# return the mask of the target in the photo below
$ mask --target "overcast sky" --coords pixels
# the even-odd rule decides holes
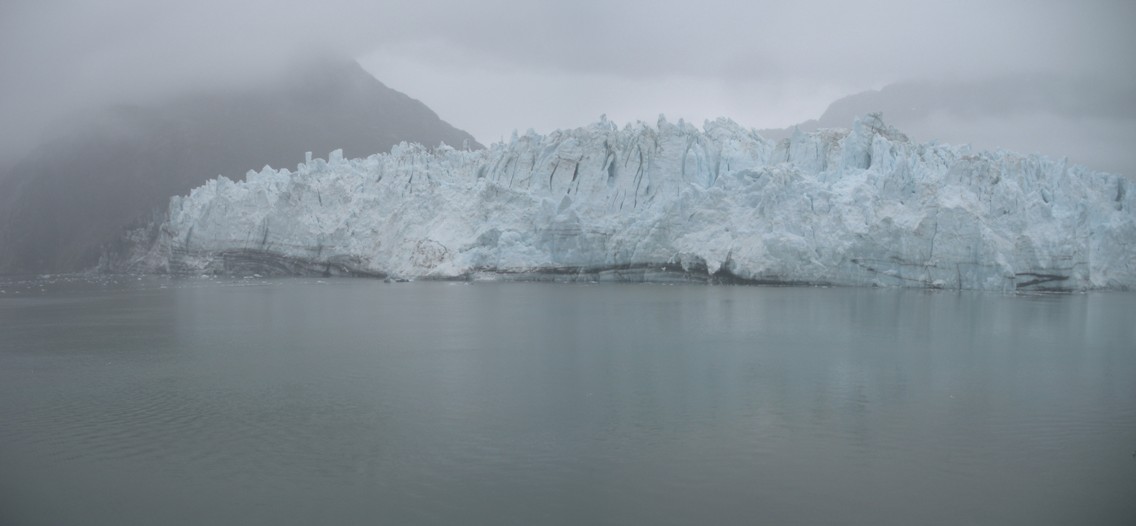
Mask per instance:
[[[326,0],[319,2],[198,0],[167,5],[151,0],[4,0],[0,5],[0,141],[12,147],[29,142],[48,121],[84,105],[157,99],[187,89],[224,86],[267,77],[299,56],[328,52],[353,56],[386,84],[426,103],[444,119],[487,143],[531,127],[539,131],[586,124],[604,113],[617,122],[639,119],[652,121],[661,113],[694,121],[725,115],[751,128],[778,127],[817,117],[834,98],[901,80],[919,78],[959,80],[1022,73],[1074,76],[1120,85],[1135,83],[1136,2],[1129,1],[798,1],[643,1],[585,0],[553,2],[484,0],[465,2]]]

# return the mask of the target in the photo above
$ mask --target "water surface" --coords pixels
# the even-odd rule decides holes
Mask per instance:
[[[1136,295],[1122,293],[1031,296],[894,290],[635,285],[566,285],[523,283],[383,283],[369,280],[48,280],[0,280],[0,524],[256,524],[1134,524],[1136,515]]]

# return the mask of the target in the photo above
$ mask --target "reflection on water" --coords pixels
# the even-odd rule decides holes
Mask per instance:
[[[633,285],[382,283],[364,280],[150,280],[0,283],[0,422],[0,524],[356,524],[360,523],[573,524],[837,523],[878,524],[1132,523],[1136,508],[1136,295],[1100,294],[1024,297],[966,293],[880,290]]]

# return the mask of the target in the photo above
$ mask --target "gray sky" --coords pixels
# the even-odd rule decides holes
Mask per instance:
[[[722,115],[754,128],[779,127],[818,116],[834,98],[911,78],[962,80],[1021,73],[1073,76],[1115,85],[1135,84],[1136,2],[1126,1],[828,1],[594,1],[554,2],[485,0],[465,2],[326,0],[317,3],[201,0],[164,5],[152,0],[6,0],[0,4],[0,141],[10,150],[31,142],[49,121],[82,106],[111,102],[155,100],[186,89],[234,85],[268,78],[301,55],[331,52],[353,56],[386,84],[425,102],[444,119],[487,143],[531,127],[541,131],[586,124],[604,113],[617,122],[639,119],[653,121],[659,113],[696,122]]]

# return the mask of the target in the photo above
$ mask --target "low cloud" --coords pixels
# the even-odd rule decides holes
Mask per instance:
[[[114,102],[145,102],[196,89],[213,89],[268,80],[306,56],[328,54],[359,57],[385,82],[423,100],[448,119],[487,140],[516,128],[569,126],[567,111],[544,111],[559,105],[590,120],[602,112],[615,117],[664,112],[699,118],[720,112],[753,126],[779,125],[823,105],[823,99],[906,79],[970,79],[1009,74],[1057,74],[1117,85],[1136,82],[1136,65],[1125,54],[1136,47],[1136,3],[1114,1],[1078,2],[1032,1],[915,3],[897,0],[868,2],[814,1],[793,2],[655,1],[549,3],[493,0],[461,2],[331,0],[317,3],[257,0],[240,2],[212,0],[167,5],[143,0],[37,2],[16,0],[0,5],[0,67],[6,79],[0,88],[0,155],[30,145],[46,123],[79,108]],[[424,87],[428,82],[470,80],[443,90]],[[513,112],[491,101],[514,100]],[[483,107],[482,112],[454,108]]]

